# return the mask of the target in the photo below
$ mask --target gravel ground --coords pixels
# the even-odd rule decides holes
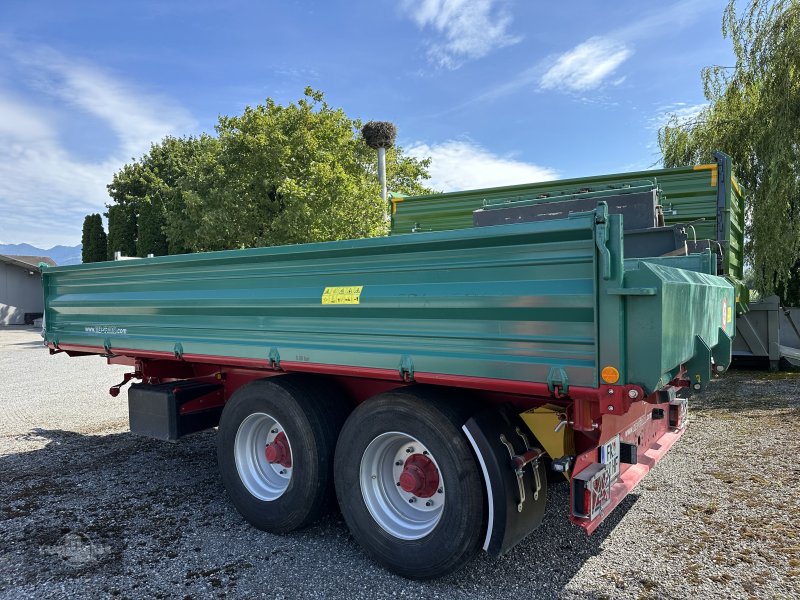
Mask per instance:
[[[800,598],[800,497],[797,493],[800,413],[800,375],[733,371],[712,385],[710,392],[693,399],[689,430],[675,448],[590,538],[567,521],[567,485],[552,487],[544,524],[508,555],[496,561],[483,554],[456,575],[426,584],[392,576],[366,559],[352,539],[339,515],[332,515],[310,528],[283,537],[249,528],[228,502],[217,474],[213,431],[197,434],[173,444],[132,437],[127,430],[126,393],[110,399],[106,388],[121,380],[122,367],[108,367],[100,357],[49,356],[32,329],[0,329],[0,598],[123,597],[371,598],[392,596],[422,598]]]

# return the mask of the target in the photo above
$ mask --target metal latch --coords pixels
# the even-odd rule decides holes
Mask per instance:
[[[539,494],[542,488],[538,465],[539,458],[545,454],[544,451],[538,448],[532,448],[529,444],[527,438],[519,428],[516,428],[516,432],[522,439],[526,447],[526,452],[520,455],[515,452],[513,446],[503,434],[500,435],[500,440],[507,449],[509,453],[511,461],[511,465],[514,470],[516,475],[519,495],[519,501],[517,505],[518,512],[522,512],[526,497],[524,482],[524,469],[527,465],[531,464],[535,483],[535,488],[533,496],[534,501],[538,500]]]
[[[595,240],[599,253],[599,260],[601,273],[603,280],[609,280],[611,277],[611,255],[607,246],[608,238],[608,206],[605,201],[598,202],[595,212]]]
[[[566,371],[560,367],[551,367],[548,373],[547,380],[548,390],[558,396],[555,389],[559,388],[561,394],[566,395],[569,393],[569,380]]]
[[[399,372],[401,379],[405,382],[409,383],[414,381],[414,366],[411,357],[407,355],[402,355],[399,367]]]
[[[268,357],[269,364],[272,369],[276,370],[280,370],[280,355],[278,350],[276,347],[272,347],[269,352]]]

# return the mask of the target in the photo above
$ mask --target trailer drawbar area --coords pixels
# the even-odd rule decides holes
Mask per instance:
[[[578,213],[562,203],[553,218],[518,206],[485,208],[493,214],[474,217],[478,226],[367,239],[172,256],[44,269],[45,341],[52,353],[105,356],[110,364],[130,365],[130,372],[112,394],[129,381],[130,431],[165,441],[217,426],[219,469],[230,500],[247,521],[268,532],[285,533],[306,526],[338,502],[351,533],[369,555],[395,573],[414,578],[432,578],[457,570],[482,548],[495,556],[504,554],[542,522],[549,484],[560,480],[570,486],[570,519],[590,534],[679,439],[686,423],[687,398],[729,367],[737,299],[731,281],[720,275],[712,246],[651,257],[625,255],[625,188],[615,194],[599,193],[587,211],[584,191]],[[636,184],[636,211],[662,209],[657,197]],[[655,213],[651,222],[655,230],[665,226]],[[653,234],[654,244],[669,239]]]

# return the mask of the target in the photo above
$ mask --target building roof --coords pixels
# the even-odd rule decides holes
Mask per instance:
[[[12,255],[0,255],[0,262],[3,262],[38,272],[40,271],[38,265],[43,262],[51,266],[57,266],[55,261],[48,257],[42,256]]]

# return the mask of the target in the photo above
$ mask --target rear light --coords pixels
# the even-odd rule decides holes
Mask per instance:
[[[605,465],[594,463],[576,475],[572,481],[573,515],[578,517],[594,520],[611,501],[611,476],[610,469]]]

